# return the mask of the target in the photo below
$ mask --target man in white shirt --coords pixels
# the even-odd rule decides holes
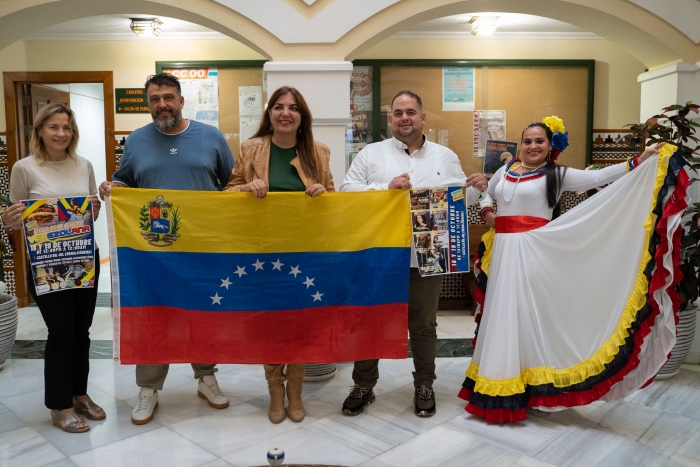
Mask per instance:
[[[467,185],[467,205],[478,202],[482,192],[487,189],[487,182],[483,174],[472,174],[467,178],[462,170],[457,155],[448,148],[428,141],[423,133],[426,118],[420,97],[411,91],[401,91],[394,97],[389,123],[393,135],[391,139],[368,145],[356,156],[339,191],[354,191],[400,189],[409,189],[413,187],[426,187]],[[435,361],[437,337],[436,311],[442,283],[442,275],[420,277],[415,257],[412,253],[409,287],[408,310],[409,335],[415,370],[413,374],[415,387],[414,406],[416,415],[426,417],[435,415],[435,397],[432,385],[435,378]],[[373,389],[379,377],[378,360],[355,361],[352,377],[355,383],[343,405],[343,413],[356,416],[375,400]]]

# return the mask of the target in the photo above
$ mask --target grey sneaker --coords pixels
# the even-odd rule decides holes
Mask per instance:
[[[143,425],[149,423],[153,418],[154,412],[158,405],[158,394],[156,390],[145,388],[140,388],[139,397],[136,407],[135,406],[132,412],[132,423],[136,425]]]
[[[415,389],[414,404],[415,414],[420,417],[429,417],[434,415],[436,411],[435,400],[435,394],[433,388],[422,385]]]

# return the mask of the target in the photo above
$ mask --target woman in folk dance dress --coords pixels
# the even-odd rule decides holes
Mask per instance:
[[[487,198],[482,202],[482,218],[495,229],[484,235],[475,266],[478,287],[476,299],[480,306],[478,337],[474,354],[459,396],[469,401],[466,410],[493,423],[524,421],[528,407],[556,411],[601,400],[617,400],[642,387],[659,371],[675,341],[674,311],[678,301],[673,287],[678,281],[680,220],[689,200],[685,192],[689,180],[682,168],[685,162],[672,145],[659,145],[625,162],[592,172],[560,167],[553,162],[567,144],[562,121],[553,116],[528,126],[523,133],[521,157],[499,169],[489,183]],[[550,223],[554,206],[563,192],[586,190],[621,178],[616,183]],[[498,216],[490,204],[494,198],[497,202]]]

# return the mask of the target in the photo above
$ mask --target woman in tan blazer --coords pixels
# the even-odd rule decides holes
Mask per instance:
[[[285,86],[278,89],[272,94],[256,134],[241,145],[241,151],[225,190],[251,192],[261,199],[269,192],[282,191],[303,191],[313,197],[329,191],[335,191],[329,165],[330,151],[327,146],[313,140],[311,113],[302,95],[294,88]],[[269,419],[274,423],[281,423],[287,414],[292,421],[299,422],[305,418],[305,412],[301,397],[306,364],[286,364],[286,375],[285,364],[264,364],[270,394]],[[286,379],[286,396],[289,404],[286,415],[284,405]]]

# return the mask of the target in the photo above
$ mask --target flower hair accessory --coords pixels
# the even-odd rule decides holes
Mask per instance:
[[[552,149],[549,158],[552,162],[556,160],[561,152],[565,150],[568,146],[568,132],[565,132],[565,128],[562,120],[556,116],[551,116],[542,118],[542,122],[553,132],[552,141]]]

